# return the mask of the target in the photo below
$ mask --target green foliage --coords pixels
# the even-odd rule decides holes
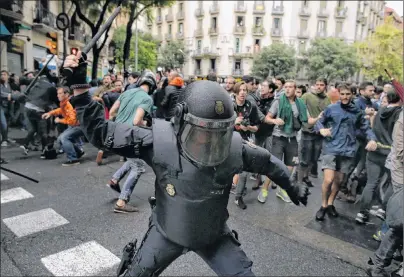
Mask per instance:
[[[182,67],[182,65],[186,62],[185,49],[184,43],[181,41],[171,41],[171,42],[164,45],[160,48],[160,52],[158,56],[158,66],[160,66],[166,68],[175,68]]]
[[[155,41],[151,35],[139,33],[138,36],[138,70],[147,69],[153,70],[156,68],[157,58],[157,41]],[[115,56],[117,64],[121,69],[123,66],[123,52],[124,44],[126,37],[126,26],[122,26],[115,30],[114,35],[112,40],[116,44]],[[131,48],[129,56],[129,62],[128,66],[131,65],[134,69],[135,63],[135,36],[133,36],[131,40]]]
[[[280,43],[274,43],[268,47],[264,47],[258,55],[254,58],[252,70],[252,74],[262,79],[265,79],[270,76],[274,77],[281,75],[287,78],[292,76],[295,68],[295,52],[294,48],[286,44]]]
[[[359,64],[356,52],[355,47],[347,44],[342,40],[335,38],[321,38],[313,41],[311,46],[305,54],[305,63],[307,67],[308,79],[313,81],[319,78],[325,78],[330,82],[336,80],[346,80],[355,74],[359,68]]]
[[[377,27],[374,34],[370,37],[369,37],[364,41],[356,44],[357,50],[363,64],[363,72],[366,77],[372,80],[377,80],[381,75],[384,80],[388,80],[388,78],[383,71],[386,69],[398,80],[403,81],[403,29],[396,27],[393,23],[390,17],[384,24]]]

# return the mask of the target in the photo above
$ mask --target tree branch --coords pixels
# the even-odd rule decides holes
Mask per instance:
[[[150,4],[146,5],[141,9],[137,12],[134,18],[136,20],[141,13],[148,8],[154,5],[154,2],[153,2]]]
[[[94,24],[82,13],[78,0],[72,0],[73,4],[75,5],[77,14],[79,18],[83,21],[91,28],[92,32],[94,32],[94,28],[95,28]]]
[[[103,22],[105,14],[107,10],[109,3],[110,5],[111,0],[106,0],[106,1],[103,6],[102,10],[100,14],[99,19],[95,27],[97,31],[98,31],[98,30]]]

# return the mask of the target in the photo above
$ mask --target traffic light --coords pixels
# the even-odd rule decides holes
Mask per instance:
[[[46,44],[51,53],[57,55],[58,51],[58,36],[56,32],[50,32],[46,34],[46,37],[50,39],[48,40],[46,40]]]
[[[70,49],[72,55],[76,55],[78,51],[78,48],[76,48],[72,47],[71,50]]]

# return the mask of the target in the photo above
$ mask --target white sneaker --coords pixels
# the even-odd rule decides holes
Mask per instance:
[[[1,147],[7,147],[8,145],[7,141],[3,141],[1,144]]]

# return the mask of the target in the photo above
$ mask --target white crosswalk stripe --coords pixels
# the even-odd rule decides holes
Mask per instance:
[[[20,187],[15,188],[6,190],[2,190],[0,193],[0,203],[2,204],[15,201],[21,200],[29,198],[33,198],[34,196],[30,193],[24,189]]]
[[[2,219],[5,224],[17,237],[21,237],[49,229],[58,227],[69,223],[69,221],[67,220],[52,209],[50,208],[41,210],[20,215],[8,218]]]
[[[1,176],[1,181],[8,180],[10,179],[5,175],[2,173],[0,174]]]
[[[72,248],[48,256],[41,259],[41,261],[46,268],[55,276],[95,276],[103,271],[113,267],[119,263],[121,260],[108,250],[103,247],[95,241],[91,241]]]

